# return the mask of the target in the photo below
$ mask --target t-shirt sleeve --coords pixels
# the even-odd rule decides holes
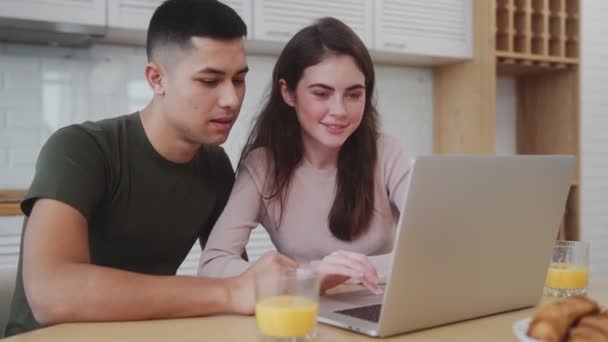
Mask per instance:
[[[79,126],[73,125],[61,129],[52,135],[42,148],[37,161],[34,179],[21,205],[21,209],[25,215],[29,216],[37,199],[42,198],[53,199],[62,202],[75,208],[89,221],[104,195],[106,180],[106,164],[103,152],[97,141],[85,130]]]
[[[217,199],[215,203],[213,211],[206,225],[208,228],[202,231],[199,237],[199,241],[202,249],[204,249],[210,234],[211,229],[215,224],[225,207],[231,192],[235,180],[233,167],[228,157],[223,148],[219,147],[215,147],[212,151],[212,156],[211,161],[214,172],[214,177],[217,182]]]

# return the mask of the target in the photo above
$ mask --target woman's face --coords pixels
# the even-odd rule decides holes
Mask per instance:
[[[319,63],[305,69],[294,91],[290,91],[285,81],[281,79],[280,84],[283,98],[287,104],[295,108],[300,125],[304,148],[310,150],[338,150],[361,123],[366,101],[365,77],[353,58],[348,55],[329,55]]]

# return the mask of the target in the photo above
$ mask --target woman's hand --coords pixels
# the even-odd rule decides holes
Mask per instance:
[[[377,270],[366,255],[358,253],[340,250],[328,255],[321,260],[318,265],[318,270],[320,274],[321,288],[322,292],[339,285],[351,278],[358,280],[371,291],[376,294],[383,293],[378,285],[379,281]]]

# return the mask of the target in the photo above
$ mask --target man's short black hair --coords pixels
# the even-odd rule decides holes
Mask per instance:
[[[147,34],[147,52],[148,60],[151,60],[154,50],[158,47],[169,44],[187,48],[191,43],[191,38],[196,36],[222,39],[239,38],[246,36],[247,28],[241,17],[230,7],[216,0],[167,0],[156,9],[150,21]]]

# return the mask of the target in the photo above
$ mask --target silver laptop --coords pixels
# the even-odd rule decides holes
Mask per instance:
[[[318,321],[374,336],[387,336],[535,305],[540,298],[553,246],[565,208],[569,188],[575,174],[575,158],[571,156],[430,156],[418,157],[414,162],[406,201],[401,208],[390,275],[387,280],[384,295],[376,296],[366,290],[342,294],[322,296]]]

